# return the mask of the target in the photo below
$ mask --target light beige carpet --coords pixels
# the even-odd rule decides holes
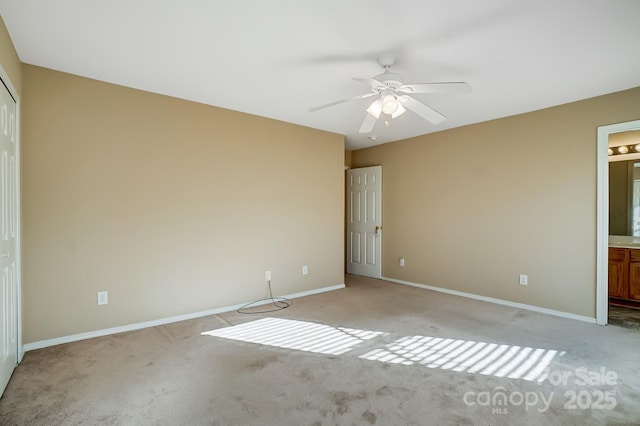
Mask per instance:
[[[14,374],[0,403],[0,425],[290,425],[573,424],[640,424],[640,331],[611,326],[603,327],[365,278],[346,276],[348,288],[295,300],[294,306],[280,312],[253,316],[229,313],[28,352]]]

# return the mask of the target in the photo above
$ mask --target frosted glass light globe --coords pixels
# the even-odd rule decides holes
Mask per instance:
[[[399,105],[396,99],[393,95],[388,95],[383,98],[382,112],[383,112],[390,115],[394,113],[398,108]]]

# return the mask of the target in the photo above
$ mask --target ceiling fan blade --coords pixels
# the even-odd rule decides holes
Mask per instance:
[[[372,131],[374,127],[377,120],[377,118],[369,113],[367,112],[365,116],[364,120],[359,130],[359,133],[368,133]]]
[[[368,85],[372,88],[375,89],[388,89],[388,88],[385,84],[378,80],[371,78],[353,78],[354,80],[359,81]]]
[[[403,106],[412,111],[424,119],[436,125],[446,119],[446,117],[434,109],[415,99],[409,96],[404,95],[399,97],[400,100]]]
[[[344,99],[327,104],[309,109],[309,112],[313,112],[322,109],[342,103],[367,98],[378,94],[373,92],[372,93],[368,93],[345,99]]]
[[[453,93],[457,92],[464,93],[471,92],[471,87],[465,82],[443,82],[439,83],[426,83],[408,84],[400,87],[395,91],[405,93]]]

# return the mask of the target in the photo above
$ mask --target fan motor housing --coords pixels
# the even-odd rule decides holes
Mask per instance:
[[[385,84],[388,88],[396,89],[403,85],[402,80],[402,76],[398,74],[388,72],[378,75],[373,78]]]

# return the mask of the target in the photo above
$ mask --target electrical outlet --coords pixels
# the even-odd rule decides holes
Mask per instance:
[[[308,269],[307,265],[304,265],[302,268],[302,275],[308,275]]]
[[[519,276],[519,284],[524,286],[528,285],[528,275],[524,275],[522,274],[520,275]]]
[[[97,293],[97,304],[100,305],[104,305],[108,304],[108,292],[106,291],[102,291]]]
[[[399,261],[399,265],[400,267],[404,267],[405,265],[405,260],[404,258],[400,258]]]
[[[265,280],[270,282],[271,280],[271,271],[269,270],[265,272]]]

